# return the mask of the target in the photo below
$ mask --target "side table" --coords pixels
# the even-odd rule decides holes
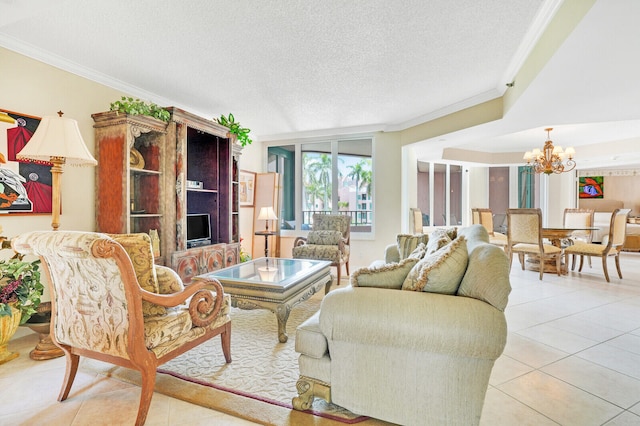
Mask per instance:
[[[277,232],[265,230],[267,231],[258,231],[254,233],[255,235],[259,236],[261,235],[265,237],[265,257],[269,257],[268,254],[269,250],[268,249],[268,237],[271,236],[276,235],[276,233]]]

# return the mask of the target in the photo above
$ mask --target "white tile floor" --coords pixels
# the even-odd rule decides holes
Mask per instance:
[[[606,283],[599,260],[594,260],[592,269],[585,266],[582,273],[571,272],[566,277],[547,274],[539,281],[537,272],[521,271],[515,258],[511,274],[512,291],[506,312],[509,329],[507,347],[493,369],[482,418],[481,425],[640,425],[640,253],[623,253],[621,262],[624,279],[618,279],[612,259],[609,266],[612,283]],[[9,347],[22,353],[20,357],[0,367],[0,425],[100,425],[133,424],[139,399],[139,388],[116,380],[87,374],[80,369],[69,398],[64,404],[56,401],[64,369],[64,359],[37,362],[28,359],[28,351],[37,343],[37,337],[27,329],[22,329]],[[146,425],[248,425],[252,423],[155,393]]]

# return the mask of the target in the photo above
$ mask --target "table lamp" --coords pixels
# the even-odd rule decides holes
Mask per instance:
[[[66,163],[74,165],[97,165],[97,162],[88,150],[83,140],[76,120],[61,117],[64,113],[58,112],[59,117],[47,116],[42,118],[35,132],[26,145],[17,155],[17,160],[31,160],[48,162],[52,163],[51,171],[52,177],[52,227],[54,231],[59,227],[61,184],[62,165]]]
[[[88,150],[83,140],[76,120],[61,117],[64,113],[58,112],[58,117],[47,116],[42,118],[35,132],[25,146],[16,156],[18,160],[32,160],[52,163],[51,171],[52,177],[52,227],[55,232],[60,224],[60,209],[62,165],[66,163],[74,165],[97,165],[97,162]],[[61,349],[51,342],[49,330],[49,323],[44,323],[37,324],[28,324],[32,330],[40,333],[40,340],[35,349],[30,354],[30,358],[38,360],[45,360],[55,358],[64,355]],[[39,305],[38,312],[44,315],[50,315],[51,306],[50,302]]]
[[[278,218],[275,213],[273,209],[274,208],[270,206],[268,207],[263,207],[261,208],[257,219],[260,220],[265,220],[266,227],[265,232],[269,232],[269,221],[272,220],[277,220]]]

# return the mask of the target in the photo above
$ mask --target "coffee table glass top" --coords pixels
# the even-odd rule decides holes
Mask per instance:
[[[276,286],[283,287],[288,287],[290,284],[298,282],[301,278],[309,276],[330,266],[332,262],[316,260],[263,257],[250,261],[241,263],[205,274],[205,276],[216,278],[224,283],[245,283],[249,282],[270,287]]]

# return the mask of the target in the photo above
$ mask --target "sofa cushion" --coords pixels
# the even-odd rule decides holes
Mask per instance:
[[[462,235],[443,248],[437,251],[433,255],[428,255],[415,265],[406,278],[402,286],[402,290],[408,290],[421,291],[445,294],[456,294],[458,288],[467,268],[468,258],[465,238]]]
[[[307,244],[328,245],[338,245],[342,238],[342,234],[340,231],[330,230],[318,230],[314,231],[310,231],[307,237]]]
[[[402,260],[408,257],[416,248],[421,242],[425,244],[429,241],[429,236],[424,234],[418,234],[414,235],[406,234],[398,234],[396,238],[399,255],[399,260]]]
[[[328,346],[326,337],[321,332],[319,324],[319,319],[320,311],[317,311],[314,315],[309,318],[299,325],[296,330],[295,349],[296,352],[319,359],[328,353]]]
[[[401,289],[407,275],[420,260],[419,251],[415,256],[406,258],[398,263],[384,264],[366,268],[361,268],[357,270],[351,275],[350,282],[353,287],[377,287],[393,289]],[[424,248],[424,243],[420,245]]]
[[[458,296],[463,296],[470,297],[484,301],[490,304],[503,312],[508,302],[508,296],[511,290],[508,279],[509,275],[510,266],[508,257],[500,247],[486,243],[475,245],[469,255],[467,271],[464,276],[457,291]]]

